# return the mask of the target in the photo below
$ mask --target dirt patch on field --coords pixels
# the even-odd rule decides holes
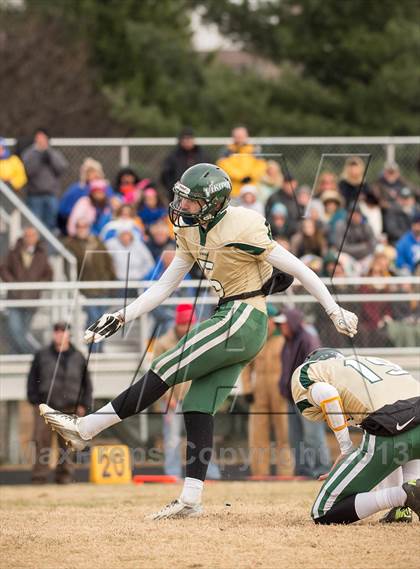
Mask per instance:
[[[238,569],[249,568],[380,569],[418,569],[420,565],[420,525],[417,520],[411,525],[380,526],[375,519],[344,527],[318,527],[309,518],[310,507],[319,487],[318,483],[222,483],[208,484],[205,491],[206,516],[195,520],[151,522],[143,518],[178,495],[180,487],[167,485],[117,486],[99,486],[80,484],[64,487],[49,486],[39,487],[2,487],[0,497],[2,519],[0,559],[4,568],[57,569],[147,569],[151,568],[192,569],[209,568]]]

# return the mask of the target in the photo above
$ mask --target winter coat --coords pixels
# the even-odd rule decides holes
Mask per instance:
[[[64,240],[64,244],[77,259],[79,278],[82,281],[110,281],[116,278],[112,260],[110,255],[103,244],[97,237],[91,235],[86,239],[80,239],[76,237],[68,237]],[[86,297],[106,296],[106,290],[100,289],[87,289],[82,292]]]
[[[155,261],[159,261],[163,253],[166,249],[170,249],[175,247],[175,240],[168,237],[167,241],[161,244],[156,243],[151,235],[147,240],[147,245]]]
[[[170,203],[173,199],[173,186],[181,177],[186,170],[193,165],[210,161],[203,149],[197,145],[190,150],[185,150],[179,144],[164,160],[161,176],[161,181],[166,191],[167,198]]]
[[[143,226],[138,217],[129,219],[125,218],[117,218],[110,221],[103,227],[98,237],[104,242],[117,237],[120,232],[124,230],[129,231],[133,234],[134,238],[140,241],[143,241]]]
[[[396,244],[397,254],[396,262],[395,263],[397,268],[408,268],[413,274],[417,263],[418,264],[420,261],[420,239],[416,239],[414,232],[410,230],[401,237]]]
[[[289,236],[295,233],[298,229],[298,224],[300,217],[299,207],[296,200],[295,196],[291,195],[280,189],[271,196],[268,200],[265,207],[265,216],[270,222],[271,216],[271,210],[276,203],[282,203],[287,209],[288,214],[287,217],[287,232]]]
[[[369,187],[366,183],[358,184],[354,185],[349,182],[345,180],[340,180],[339,185],[339,189],[340,193],[344,199],[346,208],[350,208],[356,199],[361,197],[363,195],[370,193]]]
[[[166,207],[159,206],[155,208],[151,208],[141,205],[137,213],[145,227],[151,225],[161,219],[167,216],[168,211]]]
[[[360,260],[374,253],[376,242],[373,232],[369,225],[365,221],[358,225],[351,222],[344,242],[343,241],[344,235],[346,231],[346,221],[342,220],[336,224],[335,239],[335,244],[336,248],[350,255],[356,260]]]
[[[291,387],[291,380],[294,370],[304,362],[309,353],[321,346],[318,336],[311,333],[304,327],[303,320],[303,314],[298,309],[285,309],[283,312],[287,319],[287,322],[293,334],[291,339],[286,339],[281,355],[282,370],[280,378],[280,391],[283,396],[291,402],[293,402]]]
[[[217,165],[225,171],[230,176],[232,183],[232,198],[239,196],[241,186],[246,183],[256,185],[265,173],[266,169],[266,161],[255,156],[255,147],[250,144],[240,146],[232,144],[225,149],[222,157],[217,161]]]
[[[77,201],[72,210],[67,222],[67,231],[68,235],[73,236],[76,234],[76,228],[78,221],[83,220],[87,222],[91,225],[91,233],[94,235],[98,235],[105,225],[111,221],[112,217],[111,207],[107,206],[102,209],[96,208],[88,196],[84,196]]]
[[[58,196],[60,192],[60,185],[59,180],[61,176],[68,167],[68,163],[63,154],[59,151],[50,147],[44,151],[39,150],[32,144],[29,148],[24,151],[22,157],[26,170],[28,178],[27,192],[29,196],[53,195]]]
[[[61,198],[59,204],[58,213],[64,217],[69,217],[73,208],[80,198],[88,196],[89,192],[89,188],[88,184],[84,184],[80,182],[75,183],[70,185],[64,193]],[[111,186],[108,185],[106,189],[106,195],[108,199],[116,195],[115,194]]]
[[[22,162],[18,156],[7,153],[0,157],[0,180],[1,180],[7,183],[15,190],[21,190],[27,182],[27,178],[24,166]]]
[[[47,282],[52,280],[53,276],[53,272],[48,260],[48,256],[42,243],[38,242],[32,255],[32,259],[29,266],[25,266],[24,259],[25,250],[23,239],[20,238],[13,249],[11,249],[0,266],[0,276],[3,281],[8,282]],[[41,291],[34,291],[27,290],[23,291],[8,291],[8,299],[35,299],[40,297]]]
[[[127,272],[127,264],[129,258],[129,280],[142,280],[152,269],[156,265],[151,253],[145,243],[134,237],[132,243],[125,248],[117,236],[108,240],[105,245],[112,257],[116,275],[118,280],[125,280]]]
[[[27,383],[27,394],[29,402],[35,405],[46,402],[56,410],[64,410],[75,409],[77,405],[81,405],[88,409],[92,403],[92,385],[84,356],[71,343],[68,351],[57,352],[53,344],[42,349],[35,354],[29,373]],[[51,388],[50,398],[48,397]]]
[[[389,243],[393,244],[401,238],[405,233],[411,229],[411,220],[414,213],[414,207],[411,215],[405,212],[399,204],[395,203],[390,207],[385,210],[384,219],[384,227],[389,239]]]
[[[263,348],[256,357],[243,371],[241,377],[242,385],[244,394],[251,394],[257,391],[260,384],[274,385],[278,383],[281,371],[281,353],[284,343],[284,339],[279,333],[273,333],[267,340]],[[255,372],[255,387],[252,383],[252,372]]]

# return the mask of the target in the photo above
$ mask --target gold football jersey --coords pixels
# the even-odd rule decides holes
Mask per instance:
[[[349,424],[354,426],[360,424],[367,415],[379,409],[385,405],[413,397],[420,396],[420,383],[411,375],[396,364],[376,357],[367,357],[351,356],[343,359],[331,359],[304,364],[296,369],[292,377],[292,392],[295,403],[303,414],[308,420],[319,421],[323,419],[322,409],[316,406],[311,398],[311,386],[317,382],[325,382],[335,386],[342,400],[344,411],[348,419]]]
[[[199,226],[183,226],[175,228],[175,232],[177,247],[177,255],[189,262],[196,261],[220,298],[258,290],[271,275],[273,268],[265,259],[275,246],[269,226],[264,217],[254,211],[241,207],[234,207],[230,206],[212,222],[208,226],[206,230]],[[243,300],[261,310],[266,312],[265,301],[262,295]]]

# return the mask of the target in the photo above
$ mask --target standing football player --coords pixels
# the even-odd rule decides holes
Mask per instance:
[[[340,449],[340,454],[329,473],[319,477],[325,481],[313,505],[312,514],[315,523],[324,524],[340,523],[347,524],[363,519],[375,513],[392,508],[385,521],[410,521],[411,513],[408,509],[415,511],[420,519],[420,383],[406,371],[394,363],[375,357],[344,356],[337,350],[330,348],[320,348],[309,355],[305,363],[296,369],[292,377],[292,393],[296,405],[303,416],[312,421],[326,421],[336,436]],[[402,484],[373,491],[376,486],[397,470],[402,469]],[[361,427],[364,432],[360,446],[355,449],[349,433],[348,425]]]
[[[339,332],[352,337],[357,331],[358,316],[339,307],[317,275],[272,239],[269,226],[261,215],[249,209],[228,206],[232,186],[229,176],[220,168],[211,164],[198,164],[188,169],[174,187],[174,199],[168,210],[175,229],[177,245],[176,256],[160,279],[125,309],[113,314],[105,314],[86,330],[86,342],[97,342],[114,334],[126,323],[154,309],[173,293],[196,261],[220,298],[214,316],[193,327],[174,348],[154,359],[150,370],[139,380],[98,411],[83,418],[77,418],[57,412],[46,405],[40,405],[40,411],[46,421],[63,436],[74,449],[82,449],[93,437],[106,428],[146,409],[175,384],[191,380],[192,384],[183,402],[183,411],[188,444],[186,475],[181,496],[154,515],[155,519],[184,516],[197,516],[202,512],[201,495],[213,444],[213,417],[234,386],[241,371],[257,354],[265,343],[267,330],[265,295],[285,290],[295,278],[321,303]]]

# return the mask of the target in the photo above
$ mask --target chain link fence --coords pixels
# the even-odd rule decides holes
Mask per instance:
[[[318,171],[330,170],[340,177],[346,156],[353,155],[370,156],[369,167],[366,176],[367,182],[372,182],[378,178],[386,160],[396,160],[400,167],[402,176],[412,185],[416,187],[420,186],[419,162],[420,158],[420,137],[367,137],[363,138],[255,138],[250,141],[259,147],[261,156],[278,160],[284,169],[297,178],[300,185],[304,184],[313,187]],[[62,189],[79,179],[79,169],[85,157],[91,157],[99,161],[103,166],[107,177],[112,184],[120,167],[128,165],[138,171],[141,177],[149,177],[159,184],[163,161],[176,144],[176,139],[170,138],[153,139],[149,138],[127,139],[58,139],[52,139],[52,145],[62,150],[71,165],[62,179]],[[210,161],[216,161],[223,147],[230,142],[230,138],[196,138],[197,143],[207,152]],[[10,145],[14,144],[15,140],[7,140]]]

